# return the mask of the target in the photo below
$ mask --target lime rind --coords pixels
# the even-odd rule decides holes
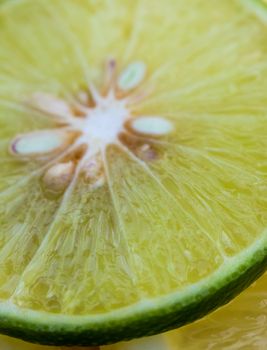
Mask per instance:
[[[194,321],[220,306],[225,304],[247,287],[266,271],[267,263],[267,229],[262,233],[262,238],[258,240],[249,248],[229,260],[208,278],[183,290],[164,297],[143,301],[134,305],[101,315],[89,316],[60,316],[52,314],[21,309],[9,303],[3,303],[0,307],[0,331],[4,334],[21,338],[28,341],[50,345],[104,345],[141,336],[149,336],[181,326]]]

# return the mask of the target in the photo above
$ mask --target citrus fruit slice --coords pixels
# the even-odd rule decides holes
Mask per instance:
[[[192,323],[184,327],[160,335],[104,346],[100,350],[196,350],[194,349],[203,350],[209,349],[214,350],[230,349],[241,350],[245,349],[252,350],[264,349],[267,337],[266,321],[267,309],[267,293],[266,289],[267,281],[267,274],[265,274],[232,302],[210,314],[197,322]],[[48,347],[40,345],[27,343],[20,340],[1,335],[0,338],[0,348],[6,350],[83,350],[99,350],[99,348],[61,347]]]
[[[263,272],[267,263],[267,162],[267,120],[266,113],[267,63],[266,27],[240,1],[192,0],[189,4],[181,0],[158,1],[86,0],[23,0],[6,2],[0,7],[0,150],[1,154],[0,181],[0,332],[43,344],[72,345],[99,345],[161,332],[191,322],[230,300]]]
[[[184,327],[160,335],[104,346],[100,348],[102,350],[196,350],[207,350],[205,349],[218,350],[230,349],[241,350],[245,349],[252,350],[257,350],[265,348],[267,336],[266,322],[267,308],[267,293],[266,289],[267,281],[267,274],[265,274],[239,296],[230,303],[210,314],[197,322],[192,323]],[[48,347],[40,345],[28,343],[2,335],[0,338],[0,348],[6,350],[84,350],[99,350],[100,349],[74,347],[69,348],[63,347]]]

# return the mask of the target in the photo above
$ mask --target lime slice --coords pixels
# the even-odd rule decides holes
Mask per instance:
[[[184,327],[160,335],[109,345],[101,347],[101,350],[194,350],[219,349],[241,349],[258,350],[260,348],[264,349],[267,337],[266,321],[267,311],[267,294],[266,290],[267,282],[267,274],[265,274],[232,302],[222,308],[217,310],[201,320],[190,324]],[[73,347],[69,348],[61,347],[49,347],[28,343],[5,336],[0,336],[0,348],[6,350],[84,350],[100,350],[97,348],[87,348]]]
[[[0,150],[1,154],[0,181],[0,332],[34,342],[62,345],[99,345],[154,334],[183,325],[197,319],[230,300],[254,280],[265,270],[267,262],[267,119],[266,115],[267,67],[266,27],[241,1],[193,0],[189,4],[181,0],[158,1],[88,0],[23,0],[5,2],[0,9]]]

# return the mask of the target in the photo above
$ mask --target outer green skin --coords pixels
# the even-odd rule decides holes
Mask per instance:
[[[261,275],[267,269],[267,244],[258,250],[244,262],[239,265],[238,269],[222,278],[217,279],[198,293],[191,293],[177,302],[174,297],[169,303],[160,303],[158,307],[152,309],[147,311],[134,311],[124,317],[111,317],[107,320],[98,324],[97,323],[88,325],[88,323],[79,324],[75,323],[75,317],[72,324],[56,323],[47,322],[37,323],[30,319],[25,319],[8,315],[0,314],[0,331],[5,334],[23,339],[29,341],[49,345],[77,345],[86,346],[102,345],[143,336],[148,336],[179,327],[198,319],[220,306],[225,304],[247,287]]]
[[[208,286],[199,290],[195,293],[190,293],[183,298],[177,297],[173,297],[171,301],[159,303],[158,307],[154,307],[148,310],[131,312],[121,317],[110,317],[106,320],[102,322],[76,322],[75,317],[73,319],[73,323],[54,323],[46,319],[39,323],[29,318],[18,315],[13,315],[0,311],[0,331],[1,333],[35,343],[47,345],[59,345],[70,346],[74,345],[87,346],[103,345],[144,336],[149,336],[185,325],[194,321],[206,315],[215,309],[227,303],[263,274],[267,268],[267,241],[261,248],[254,251],[254,254],[241,262],[235,270],[229,273],[211,281]],[[251,9],[265,21],[267,21],[267,16],[266,5],[260,0],[240,0]],[[0,5],[11,1],[13,0],[0,0]]]

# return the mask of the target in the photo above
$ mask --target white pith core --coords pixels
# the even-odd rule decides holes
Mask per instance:
[[[112,93],[106,98],[101,98],[99,95],[98,104],[94,109],[88,109],[87,115],[83,118],[73,118],[73,123],[72,125],[74,129],[81,131],[82,135],[80,139],[81,142],[86,144],[97,152],[104,148],[110,144],[116,143],[118,136],[123,130],[123,126],[127,119],[129,119],[129,112],[127,109],[125,100],[117,100]]]
[[[100,155],[104,153],[108,145],[121,143],[120,138],[121,133],[131,133],[155,137],[164,136],[172,131],[173,127],[171,122],[161,116],[133,116],[129,107],[132,103],[131,96],[125,96],[126,92],[137,88],[145,78],[146,68],[144,62],[135,62],[126,67],[118,78],[116,84],[115,75],[116,64],[114,60],[108,62],[107,71],[107,94],[101,95],[94,86],[90,85],[89,91],[93,101],[93,107],[88,104],[87,92],[83,92],[82,102],[77,100],[74,105],[52,95],[41,93],[34,93],[28,101],[32,107],[52,117],[63,126],[54,129],[36,131],[26,134],[17,136],[13,141],[10,148],[14,155],[24,157],[39,156],[50,154],[52,155],[72,146],[77,149],[83,146],[85,150],[80,160],[73,162],[72,166],[67,166],[63,158],[57,162],[58,166],[52,165],[46,172],[43,177],[45,185],[56,191],[66,189],[75,174],[74,168],[84,173],[86,178],[93,184],[104,184],[103,160]],[[150,150],[145,139],[144,144],[140,149],[144,154],[143,159],[150,160],[154,158],[154,152]]]

